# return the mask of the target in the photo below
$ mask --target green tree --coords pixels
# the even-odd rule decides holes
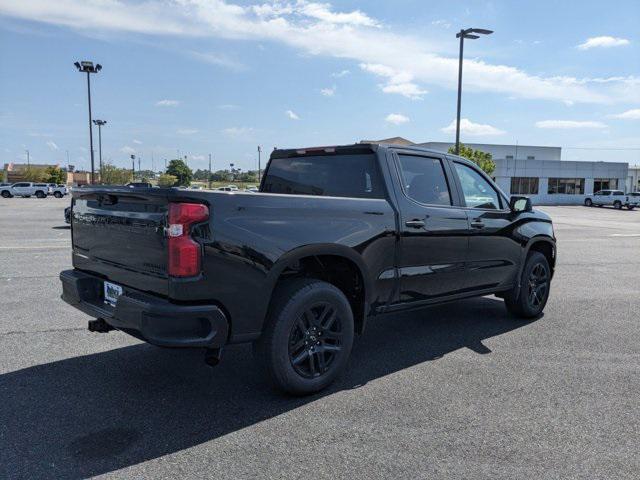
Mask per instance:
[[[479,150],[475,150],[462,144],[460,144],[459,156],[466,158],[477,164],[483,171],[489,175],[492,175],[495,170],[496,166],[495,162],[492,160],[492,156],[490,153]],[[455,154],[455,146],[449,147],[448,153]]]
[[[103,164],[101,183],[111,185],[123,185],[131,181],[132,177],[132,173],[130,169],[123,168],[119,168],[111,164],[105,163],[107,164]]]
[[[45,168],[29,166],[24,170],[24,181],[31,182],[44,182],[47,180],[48,176],[47,172]]]
[[[175,176],[177,180],[174,186],[189,186],[193,177],[193,173],[183,160],[179,159],[175,159],[170,161],[168,166],[166,170],[166,174]]]
[[[61,184],[66,183],[66,173],[60,168],[56,166],[51,166],[46,168],[45,172],[47,176],[46,182],[49,183]]]
[[[177,180],[177,177],[173,175],[165,174],[161,174],[159,177],[158,181],[158,185],[161,187],[165,187],[165,188],[174,186]]]

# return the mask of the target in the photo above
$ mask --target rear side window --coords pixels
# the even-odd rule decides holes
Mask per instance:
[[[451,205],[451,197],[442,164],[440,159],[408,155],[399,155],[400,165],[404,190],[411,199],[424,204],[437,205]]]
[[[304,156],[289,158],[275,158],[271,160],[263,182],[262,191],[267,193],[312,195],[344,197],[369,198],[384,198],[384,189],[377,167],[374,154],[354,154],[347,155]]]

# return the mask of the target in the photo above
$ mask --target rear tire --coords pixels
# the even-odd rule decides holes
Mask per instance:
[[[1,196],[4,198],[11,198],[13,196],[9,191],[5,190],[6,191],[2,191]]]
[[[54,192],[54,194],[53,194],[55,198],[61,198],[63,197],[62,193],[58,192]]]
[[[550,290],[551,272],[549,264],[546,258],[542,253],[534,251],[529,253],[522,274],[520,281],[520,289],[516,285],[513,290],[507,293],[504,298],[506,307],[509,312],[515,316],[528,319],[534,318],[540,315],[544,309],[548,299]]]
[[[591,199],[590,198],[586,198],[584,204],[588,207],[592,207],[593,205],[593,203]]]
[[[632,205],[627,205],[628,210],[632,210],[636,207]]]
[[[344,371],[352,348],[354,333],[354,322],[351,307],[345,295],[332,284],[314,279],[295,279],[282,284],[275,292],[262,335],[256,345],[257,360],[264,370],[271,384],[279,390],[296,395],[305,395],[317,392],[328,386]]]
[[[40,199],[46,198],[46,194],[44,192],[40,191],[36,191],[35,196]]]

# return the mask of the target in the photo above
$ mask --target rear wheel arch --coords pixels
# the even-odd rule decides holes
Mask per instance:
[[[272,307],[274,294],[280,285],[294,278],[314,278],[332,284],[345,294],[352,308],[356,333],[363,333],[370,303],[369,299],[372,291],[372,281],[367,268],[362,259],[355,251],[348,247],[340,245],[327,244],[302,247],[286,254],[276,263],[270,274],[270,297],[268,310]]]

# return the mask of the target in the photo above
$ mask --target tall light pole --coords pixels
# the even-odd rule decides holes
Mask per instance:
[[[98,126],[99,130],[99,166],[100,180],[102,183],[103,173],[102,153],[101,144],[101,127],[107,124],[107,120],[103,120],[95,119],[97,120],[93,120],[93,123]]]
[[[473,28],[459,30],[461,31],[456,34],[456,38],[460,38],[459,55],[458,84],[457,103],[456,137],[455,148],[455,154],[458,155],[460,148],[460,128],[461,106],[462,79],[463,57],[464,39],[476,39],[480,38],[479,35],[487,35],[493,33],[492,30]]]
[[[208,188],[211,189],[211,185],[212,167],[212,157],[211,153],[208,154],[209,162],[209,173],[208,184]]]
[[[130,157],[132,161],[132,181],[135,180],[135,158],[136,158],[134,154],[131,154]]]
[[[91,98],[90,83],[90,73],[98,73],[103,67],[99,64],[94,65],[92,61],[82,61],[74,63],[79,72],[88,74],[87,75],[88,109],[89,113],[89,125],[90,143],[91,165],[91,183],[95,184],[95,173],[94,154],[92,132]]]
[[[258,156],[258,183],[260,183],[261,177],[261,147],[259,144],[257,148]]]
[[[30,154],[28,149],[26,149],[25,151],[26,153],[27,165],[29,168],[30,164]]]

